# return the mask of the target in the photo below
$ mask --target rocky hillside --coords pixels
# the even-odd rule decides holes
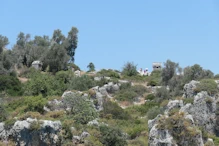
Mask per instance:
[[[184,69],[184,73],[177,73],[178,66],[171,61],[167,61],[163,69],[152,72],[150,76],[143,76],[137,73],[135,65],[130,64],[124,68],[122,72],[114,70],[102,70],[98,72],[92,71],[87,72],[67,70],[54,73],[38,71],[32,68],[25,68],[17,76],[11,75],[0,75],[0,145],[21,146],[29,145],[33,146],[37,145],[48,146],[58,145],[67,146],[73,145],[86,146],[159,146],[163,145],[168,146],[215,146],[219,145],[219,115],[219,107],[218,103],[219,91],[219,83],[216,76],[212,73],[196,65]],[[20,82],[17,78],[26,78],[25,82]]]

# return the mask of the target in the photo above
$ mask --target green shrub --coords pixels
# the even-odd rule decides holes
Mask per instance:
[[[77,65],[73,63],[70,63],[67,65],[70,70],[73,68],[74,68],[74,71],[79,70],[80,71],[79,65],[78,67]]]
[[[11,129],[16,121],[15,119],[7,119],[9,120],[4,121],[4,128],[7,130]]]
[[[159,84],[154,80],[150,80],[148,83],[149,86],[157,86]]]
[[[69,81],[70,81],[73,76],[74,78],[74,73],[73,72],[69,70],[70,71],[60,71],[55,74],[55,79],[65,84],[69,83]]]
[[[148,94],[145,99],[148,100],[154,100],[155,99],[155,95],[153,94]]]
[[[91,77],[84,75],[80,77],[75,77],[71,78],[70,83],[68,85],[68,89],[71,90],[76,90],[85,91],[95,86],[95,82]]]
[[[92,101],[90,101],[84,97],[77,94],[70,94],[72,95],[65,96],[63,100],[63,102],[65,106],[71,109],[70,112],[70,117],[72,116],[73,119],[78,123],[83,124],[87,124],[88,122],[93,120],[98,117],[98,114],[94,108],[91,102]]]
[[[163,113],[162,109],[160,107],[156,106],[154,107],[153,107],[150,109],[149,110],[147,113],[148,120],[149,119],[153,119],[158,115]]]
[[[136,107],[137,111],[141,113],[143,115],[145,115],[149,110],[150,109],[153,107],[158,106],[159,106],[159,104],[153,101],[149,101],[144,104]]]
[[[102,117],[105,117],[110,115],[113,117],[111,118],[118,119],[122,119],[126,120],[130,118],[130,117],[127,112],[124,111],[117,103],[109,101],[110,100],[104,100],[103,105]]]
[[[162,88],[157,88],[155,96],[156,96],[156,100],[157,102],[161,102],[166,99],[169,99],[170,98],[169,91],[165,88],[167,87],[160,87]]]
[[[219,74],[217,74],[213,77],[216,79],[219,79]]]
[[[144,93],[148,91],[147,90],[144,86],[141,85],[131,86],[130,83],[125,83],[127,84],[122,84],[119,91],[115,94],[115,98],[120,101],[133,101],[135,97],[142,96],[143,96]]]
[[[24,107],[23,110],[23,112],[34,111],[41,113],[45,112],[44,111],[43,107],[45,106],[47,101],[46,101],[45,97],[44,99],[41,95],[39,96],[33,96],[23,97],[17,100],[15,100],[9,103],[8,106],[10,109],[15,110],[19,108]]]
[[[136,65],[132,62],[127,62],[123,67],[122,74],[128,76],[136,76],[138,73],[136,67],[137,69],[137,65]]]
[[[103,69],[96,74],[99,76],[103,76],[115,78],[120,78],[120,75],[115,71],[110,69],[106,70],[107,69]]]
[[[134,86],[133,86],[129,89],[131,90],[138,94],[139,95],[143,95],[146,91],[147,93],[147,89],[142,85],[136,85]]]
[[[54,77],[56,76],[51,75],[38,73],[37,72],[31,75],[31,79],[27,82],[25,83],[23,88],[24,90],[24,95],[31,96],[36,96],[42,94],[43,96],[54,95],[62,95],[62,93],[66,90],[66,86],[62,80],[58,80]]]
[[[184,98],[183,100],[184,104],[191,103],[192,105],[194,101],[194,97],[192,98]]]
[[[198,91],[207,91],[207,92],[210,96],[214,95],[218,92],[217,83],[212,79],[204,79],[200,81],[200,84],[198,84],[195,90]]]
[[[121,130],[117,128],[107,126],[103,125],[105,126],[100,126],[101,137],[100,139],[101,143],[105,146],[123,146],[127,145],[125,137]]]
[[[0,103],[0,122],[5,121],[7,119],[7,115],[8,116],[4,105]]]
[[[30,126],[30,130],[32,131],[36,131],[40,130],[41,127],[39,122],[37,121],[35,121],[31,123]]]
[[[14,96],[19,95],[23,94],[22,93],[22,86],[20,81],[15,77],[7,75],[1,75],[0,78],[0,92],[3,91],[4,91],[10,95]]]
[[[116,94],[115,98],[120,101],[133,101],[136,96],[137,98],[138,94],[136,92],[129,90],[121,90],[117,93]]]
[[[121,90],[123,90],[131,88],[131,83],[129,82],[127,83],[125,83],[121,84],[120,89]]]
[[[95,81],[95,85],[101,87],[108,83],[110,81],[105,78],[101,78],[101,80],[99,81]]]

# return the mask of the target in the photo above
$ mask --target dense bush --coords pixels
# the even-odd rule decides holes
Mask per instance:
[[[80,77],[75,77],[71,78],[70,83],[68,85],[68,89],[71,90],[76,90],[85,91],[95,86],[95,82],[91,77],[84,75]]]
[[[19,108],[23,110],[19,111],[22,113],[22,112],[35,111],[41,113],[45,112],[44,111],[43,107],[46,105],[47,100],[41,96],[29,96],[27,97],[23,97],[19,99],[17,99],[13,101],[8,104],[8,108],[12,110],[13,111],[17,111],[19,112],[18,107]]]
[[[163,111],[160,107],[156,106],[154,107],[153,107],[150,109],[149,110],[147,113],[148,120],[149,119],[154,119],[158,114],[162,114],[163,112]]]
[[[69,70],[73,70],[71,69],[74,68],[74,71],[79,70],[80,72],[81,68],[80,70],[79,66],[77,66],[77,65],[73,63],[71,63],[67,64],[67,65],[69,69]]]
[[[151,100],[155,99],[155,95],[153,94],[149,94],[144,98],[147,100]]]
[[[106,70],[107,69],[103,69],[101,70],[96,74],[99,76],[103,76],[115,78],[120,78],[120,75],[115,71],[110,69]]]
[[[63,102],[66,107],[70,108],[70,116],[72,116],[74,120],[78,123],[82,124],[86,124],[94,119],[98,117],[98,114],[94,108],[94,107],[90,101],[85,97],[81,96],[77,94],[72,94],[65,96]]]
[[[144,104],[139,106],[136,106],[136,110],[142,114],[140,115],[144,115],[153,107],[158,106],[160,105],[156,102],[152,101],[149,101]]]
[[[134,76],[138,74],[137,69],[136,70],[137,66],[138,65],[136,65],[132,62],[127,62],[123,67],[122,74],[128,76]]]
[[[213,77],[216,79],[219,79],[219,74],[217,74]]]
[[[156,96],[156,100],[157,102],[161,102],[166,99],[169,99],[170,98],[169,91],[165,88],[167,87],[160,87],[162,88],[157,88],[155,96]]]
[[[70,71],[60,71],[55,74],[55,79],[61,82],[61,83],[68,84],[72,77],[73,78],[74,77],[74,73],[73,72],[69,70]]]
[[[105,146],[123,146],[127,145],[126,141],[125,136],[120,129],[112,127],[107,126],[103,125],[105,126],[100,126],[100,130],[101,134],[102,135],[100,139],[101,143]]]
[[[42,94],[43,96],[54,95],[60,95],[66,90],[66,86],[62,80],[58,80],[54,77],[56,76],[45,74],[41,74],[40,72],[36,72],[31,75],[31,79],[27,82],[25,83],[24,88],[24,94],[30,96],[32,95],[35,96]]]
[[[22,93],[22,89],[20,81],[15,77],[7,75],[1,75],[0,78],[0,91],[6,91],[8,94],[16,96],[14,95],[21,95]]]
[[[186,67],[184,70],[184,83],[186,83],[192,80],[198,80],[206,78],[213,78],[214,76],[214,74],[209,70],[204,70],[200,65],[196,64],[190,67]]]
[[[7,119],[7,115],[8,116],[4,105],[0,103],[0,122],[5,121]]]
[[[200,81],[200,84],[198,84],[195,90],[197,92],[203,91],[207,91],[209,95],[214,95],[218,92],[217,83],[212,79],[204,79]]]
[[[118,119],[124,119],[126,120],[130,118],[130,117],[127,112],[124,111],[117,103],[113,102],[110,101],[105,99],[103,103],[103,110],[101,114],[102,117],[106,117],[110,115],[113,117],[111,118]]]
[[[144,93],[148,91],[147,90],[144,86],[140,85],[132,86],[128,83],[126,84],[122,84],[119,91],[115,94],[116,99],[122,101],[133,101],[135,97],[142,96],[143,96]]]

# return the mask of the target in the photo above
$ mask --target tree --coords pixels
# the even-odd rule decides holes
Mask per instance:
[[[123,75],[132,76],[134,76],[138,74],[137,69],[137,65],[136,65],[132,62],[127,62],[124,66],[122,72]]]
[[[78,35],[77,35],[78,33],[78,29],[76,27],[72,27],[68,34],[68,36],[65,42],[66,49],[68,54],[71,58],[70,57],[70,62],[71,62],[73,63],[75,59],[74,60],[75,51],[77,47],[78,39]]]
[[[88,68],[89,68],[88,72],[90,72],[95,71],[95,67],[93,63],[91,61],[87,67]]]
[[[101,136],[100,140],[103,145],[108,146],[126,146],[127,144],[125,136],[121,130],[117,128],[113,127],[105,126],[106,125],[101,125],[100,128]]]
[[[3,48],[7,45],[9,44],[8,38],[5,36],[0,35],[0,55],[3,51]]]
[[[162,79],[162,83],[165,85],[168,85],[168,83],[172,77],[176,74],[177,74],[177,72],[181,71],[181,70],[178,63],[172,62],[171,60],[167,60],[165,64],[164,62],[164,69],[163,67],[161,75]]]
[[[28,53],[29,49],[28,51],[29,45],[28,47],[26,46],[27,44],[30,40],[30,34],[26,34],[26,35],[22,32],[20,32],[17,37],[17,41],[15,46],[13,48],[13,52],[16,56],[17,60],[17,64],[22,64],[26,66],[28,66],[28,62],[27,57]]]
[[[213,78],[214,76],[213,72],[212,72],[209,70],[204,70],[200,65],[196,64],[195,65],[187,67],[184,70],[184,83],[186,83],[192,80],[199,80],[205,78]]]
[[[61,30],[57,29],[58,30],[54,30],[52,38],[52,40],[58,44],[64,43],[62,42],[65,40],[65,36],[62,34]]]

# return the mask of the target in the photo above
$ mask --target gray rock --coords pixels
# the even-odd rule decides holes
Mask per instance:
[[[179,108],[183,107],[183,101],[181,100],[173,100],[169,101],[169,103],[167,105],[167,109],[165,110],[165,114],[168,114],[169,111],[175,108]]]
[[[92,126],[99,126],[99,121],[98,123],[97,119],[95,119],[89,122],[88,123],[87,125]]]
[[[89,137],[91,135],[87,132],[83,132],[81,135],[81,139],[83,139]]]
[[[77,69],[74,73],[76,77],[81,77],[81,72],[78,70]]]
[[[184,89],[183,90],[184,92],[183,97],[188,98],[194,97],[195,93],[194,90],[196,89],[197,85],[198,84],[201,82],[197,81],[192,80],[192,81],[187,84],[184,85]]]
[[[194,103],[192,104],[188,104],[181,108],[180,111],[192,115],[192,116],[194,120],[197,124],[197,126],[201,126],[202,127],[207,131],[211,133],[214,133],[214,129],[216,120],[215,114],[216,110],[216,101],[214,97],[212,97],[208,96],[207,92],[202,91],[196,95],[194,99]],[[212,102],[205,102],[209,100]]]
[[[81,137],[79,136],[73,136],[72,139],[73,144],[79,144],[81,141]]]
[[[99,92],[104,96],[107,96],[108,94],[108,93],[105,87],[104,86],[99,88]]]
[[[148,126],[149,132],[153,126],[157,123],[159,119],[162,115],[161,114],[157,115],[158,116],[154,119],[150,120],[148,120]]]
[[[169,133],[168,130],[159,130],[155,127],[158,125],[155,124],[151,129],[149,135],[149,146],[178,146],[174,143],[173,138]]]
[[[215,146],[214,141],[213,143],[213,139],[209,138],[208,139],[206,143],[206,146]]]
[[[129,81],[125,80],[118,80],[118,82],[122,84],[127,83],[129,83]]]
[[[59,145],[59,138],[58,133],[60,132],[61,128],[61,122],[59,121],[52,121],[42,120],[38,121],[35,119],[28,118],[27,120],[20,121],[16,121],[12,127],[8,129],[5,129],[4,123],[0,123],[0,139],[7,140],[9,137],[14,139],[16,143],[16,145],[44,145],[46,146],[49,141],[51,144],[52,145]],[[39,124],[39,129],[32,129],[32,124]]]

